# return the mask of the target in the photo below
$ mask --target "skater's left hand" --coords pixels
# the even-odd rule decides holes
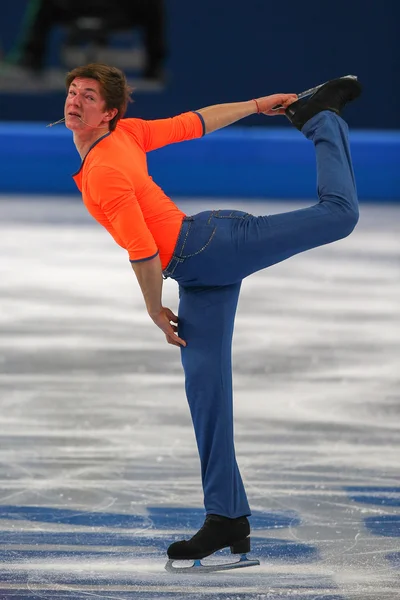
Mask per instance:
[[[166,337],[167,342],[172,345],[186,347],[186,342],[177,335],[178,327],[177,328],[178,318],[170,309],[166,307],[162,307],[161,311],[156,315],[151,315],[152,320],[164,333]]]
[[[257,104],[259,108],[260,113],[270,116],[282,115],[285,114],[285,110],[291,103],[295,102],[298,98],[296,94],[275,94],[272,95],[256,99]],[[282,104],[282,108],[276,110],[272,110],[274,106],[277,106]]]

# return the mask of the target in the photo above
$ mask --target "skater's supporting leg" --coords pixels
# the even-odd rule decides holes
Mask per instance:
[[[180,288],[179,325],[179,335],[188,341],[188,345],[180,350],[185,374],[186,392],[190,408],[200,457],[206,514],[215,514],[233,518],[249,515],[250,511],[240,473],[236,462],[234,444],[231,350],[234,322],[240,288],[240,283],[231,286],[211,288]]]

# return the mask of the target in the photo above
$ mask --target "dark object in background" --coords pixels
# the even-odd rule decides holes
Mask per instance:
[[[163,0],[40,0],[39,6],[31,24],[22,52],[19,64],[34,71],[39,72],[43,70],[45,61],[48,37],[52,27],[56,25],[63,25],[67,27],[67,45],[78,45],[82,43],[93,42],[99,45],[108,46],[108,35],[116,31],[139,27],[143,29],[143,38],[146,55],[146,63],[142,77],[150,79],[158,79],[162,77],[164,68],[164,60],[166,55],[165,32],[165,13]]]

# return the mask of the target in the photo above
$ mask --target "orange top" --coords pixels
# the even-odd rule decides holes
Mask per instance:
[[[78,172],[72,176],[78,188],[82,193],[83,201],[90,214],[107,229],[117,243],[128,251],[131,262],[147,260],[153,258],[159,253],[163,270],[167,266],[172,256],[183,219],[185,215],[150,177],[147,168],[146,153],[169,144],[200,137],[205,134],[204,122],[200,113],[190,112],[172,118],[149,121],[138,119],[123,119],[119,121],[115,130],[106,134],[95,142],[84,159]]]

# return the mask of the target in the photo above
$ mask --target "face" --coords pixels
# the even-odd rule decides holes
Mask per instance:
[[[94,79],[86,78],[75,78],[70,85],[64,107],[65,124],[68,129],[75,131],[81,131],[107,128],[109,122],[117,112],[117,108],[110,111],[105,109],[105,102],[102,97],[100,83]]]

